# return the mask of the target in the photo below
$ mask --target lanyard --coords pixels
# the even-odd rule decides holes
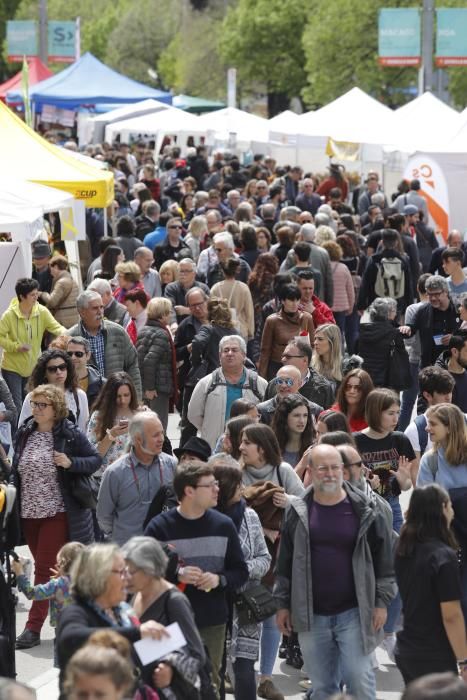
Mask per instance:
[[[130,455],[130,466],[135,484],[138,492],[139,499],[141,504],[145,505],[149,505],[152,501],[152,499],[148,501],[143,501],[139,480],[132,457]],[[162,487],[163,483],[162,469],[161,466],[160,459],[158,457],[158,463],[160,480],[160,484]],[[149,481],[149,470],[152,466],[152,463],[148,468],[148,483]]]

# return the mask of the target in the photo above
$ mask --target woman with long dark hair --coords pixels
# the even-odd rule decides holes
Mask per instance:
[[[457,543],[450,527],[455,516],[448,493],[440,485],[432,484],[414,490],[397,545],[395,563],[396,578],[403,604],[403,629],[397,633],[397,643],[395,653],[396,662],[406,684],[415,679],[431,673],[449,671],[458,672],[458,661],[462,661],[461,668],[465,668],[467,657],[466,629],[460,601],[462,595],[457,556]]]
[[[364,370],[357,368],[347,373],[343,379],[340,385],[337,393],[336,402],[330,409],[341,412],[347,417],[352,432],[362,430],[368,426],[365,415],[365,408],[368,395],[374,388],[371,378]]]
[[[304,453],[316,439],[316,431],[308,400],[300,394],[291,394],[284,397],[278,404],[272,420],[271,427],[277,438],[283,460],[295,468],[302,458]]]
[[[138,399],[132,379],[126,372],[120,371],[110,375],[107,381],[103,386],[97,398],[88,424],[87,433],[88,439],[96,448],[102,459],[102,466],[98,473],[100,476],[104,470],[124,453],[128,440],[128,428],[129,422],[138,409]]]
[[[95,278],[105,279],[111,282],[115,277],[115,268],[117,264],[124,261],[124,254],[122,249],[116,245],[109,245],[103,253],[101,260],[101,267],[94,275]]]
[[[222,444],[223,450],[237,460],[240,458],[240,443],[243,429],[249,425],[255,423],[255,420],[251,417],[247,415],[241,415],[232,418],[227,422],[222,440]]]
[[[273,430],[265,424],[254,424],[243,428],[240,447],[242,470],[242,482],[245,488],[244,495],[248,503],[258,513],[269,550],[274,559],[277,549],[280,526],[284,510],[287,505],[289,495],[302,496],[305,488],[291,466],[282,461],[279,444]],[[261,646],[258,693],[260,697],[274,697],[273,693],[278,693],[272,681],[272,673],[280,642],[280,634],[274,616],[262,622]],[[274,580],[273,565],[262,582],[272,586]]]
[[[66,351],[56,349],[46,351],[39,357],[31,375],[28,387],[32,390],[43,384],[51,384],[58,387],[64,392],[66,402],[70,412],[70,417],[85,434],[89,415],[89,411],[86,393],[78,387],[78,382],[72,360]],[[18,423],[19,428],[32,414],[29,393],[25,398]]]
[[[214,467],[214,474],[219,486],[217,510],[232,518],[239,535],[243,555],[249,571],[249,579],[243,590],[253,587],[259,583],[270,567],[271,559],[258,515],[253,509],[248,507],[242,495],[242,472],[238,463],[225,455],[216,455],[208,461]],[[233,605],[232,626],[227,651],[233,665],[235,683],[234,700],[257,700],[254,664],[258,657],[261,625],[257,623],[240,625],[237,607]]]
[[[276,256],[270,253],[265,252],[260,254],[249,277],[247,284],[248,284],[252,298],[254,311],[254,323],[257,330],[253,344],[252,351],[254,361],[259,357],[260,341],[259,333],[264,321],[262,314],[264,305],[275,297],[274,284],[275,277],[279,270],[279,262]]]

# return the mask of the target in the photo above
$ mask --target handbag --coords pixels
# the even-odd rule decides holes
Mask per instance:
[[[261,622],[275,614],[279,608],[278,603],[268,588],[260,583],[244,591],[237,594],[234,602],[237,608],[239,623],[241,626],[254,624]]]
[[[405,347],[398,347],[394,338],[391,342],[389,355],[386,382],[386,386],[397,391],[404,390],[410,388],[412,381],[410,370],[410,364],[408,355]]]
[[[81,507],[85,509],[95,509],[97,505],[97,501],[99,489],[99,480],[90,475],[75,473],[76,474],[67,472],[68,484],[71,494]]]

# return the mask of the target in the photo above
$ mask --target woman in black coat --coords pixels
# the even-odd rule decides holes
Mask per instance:
[[[408,367],[409,361],[402,336],[394,320],[397,313],[397,303],[393,298],[376,298],[369,307],[370,323],[361,323],[358,345],[358,353],[363,359],[362,368],[370,375],[375,387],[385,387],[400,391],[401,387],[392,387],[388,381],[388,371],[391,348],[395,348],[399,362],[406,362]]]
[[[233,323],[230,309],[226,299],[211,299],[208,303],[208,318],[209,324],[202,326],[192,341],[192,345],[191,362],[193,370],[197,369],[204,360],[205,366],[205,371],[204,376],[212,372],[220,366],[219,351],[219,342],[224,336],[231,335],[237,335],[238,332]]]
[[[50,569],[55,566],[57,552],[67,541],[78,541],[87,545],[94,540],[91,510],[77,500],[75,480],[80,475],[92,475],[101,465],[101,457],[76,425],[67,420],[68,410],[63,391],[57,386],[47,384],[38,386],[30,394],[32,416],[23,423],[17,432],[11,479],[18,491],[19,514],[24,535],[35,561],[35,585],[47,582],[50,577]],[[29,648],[40,643],[40,632],[48,610],[47,602],[35,601],[31,608],[25,630],[17,639],[16,648]]]

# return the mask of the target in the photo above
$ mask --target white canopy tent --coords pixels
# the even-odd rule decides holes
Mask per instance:
[[[200,115],[199,120],[207,137],[208,145],[228,148],[232,150],[246,150],[250,148],[254,148],[256,144],[264,147],[269,141],[269,120],[232,107],[228,107],[213,112]]]
[[[109,124],[161,111],[171,106],[153,99],[148,99],[133,104],[125,105],[96,116],[91,115],[89,112],[80,112],[78,115],[78,138],[80,144],[97,143],[101,143],[104,139],[105,127]]]
[[[168,108],[155,113],[145,115],[131,119],[128,119],[107,125],[105,129],[105,141],[112,142],[119,134],[121,141],[131,141],[141,139],[154,139],[166,135],[196,135],[204,133],[204,129],[199,123],[199,118],[184,111],[173,107]]]

